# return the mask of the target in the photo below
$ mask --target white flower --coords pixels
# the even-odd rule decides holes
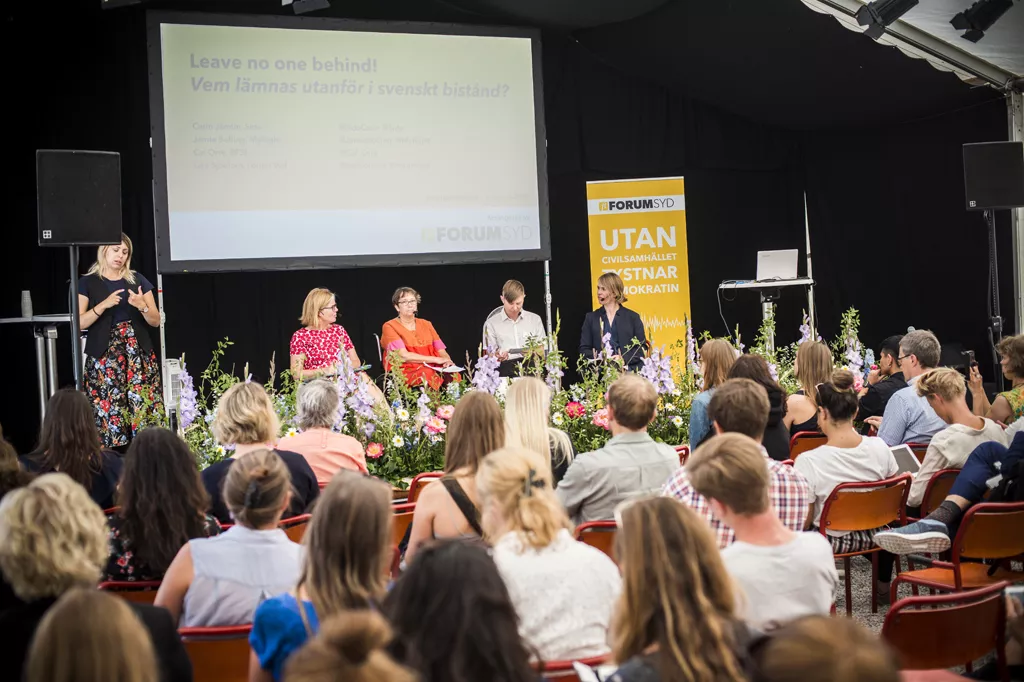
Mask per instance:
[[[672,417],[671,421],[673,425],[677,428],[681,428],[683,424],[683,418],[677,414],[676,416]]]
[[[225,449],[222,445],[218,445],[216,449],[217,454],[221,456],[225,455],[226,451]]]
[[[405,443],[404,439],[400,435],[395,435],[392,439],[392,444],[396,447],[403,447]]]
[[[407,421],[410,419],[410,415],[409,411],[403,408],[399,408],[395,413],[396,417],[399,421]]]
[[[668,412],[672,412],[676,409],[673,403],[665,403],[664,407],[664,411]]]
[[[295,427],[289,427],[285,434],[285,437],[293,437],[299,434]]]
[[[564,421],[564,416],[560,413],[554,413],[551,418],[552,423],[556,426],[561,426]]]
[[[677,397],[681,396],[681,390],[677,389],[671,392],[672,397]]]

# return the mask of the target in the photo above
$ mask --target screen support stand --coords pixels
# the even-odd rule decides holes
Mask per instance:
[[[81,344],[81,336],[80,315],[77,292],[79,262],[78,245],[70,245],[69,250],[70,272],[69,311],[71,332],[70,337],[72,353],[72,364],[76,390],[83,390],[84,381],[83,374],[83,360]]]
[[[550,261],[545,259],[544,263],[545,305],[547,334],[550,336],[552,333],[552,323],[551,306],[552,300],[550,284]]]
[[[988,307],[989,325],[988,329],[990,346],[993,360],[993,369],[997,392],[1002,392],[1004,387],[1004,380],[998,352],[996,346],[1002,338],[1002,321],[1000,305],[997,258],[997,249],[995,225],[995,215],[993,209],[988,209],[983,212],[988,228],[989,262],[989,288]]]

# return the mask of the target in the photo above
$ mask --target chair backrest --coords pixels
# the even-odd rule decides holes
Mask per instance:
[[[248,682],[248,673],[250,650],[248,638],[251,630],[251,625],[227,627],[191,628],[180,628],[179,634],[192,664],[194,682]]]
[[[404,538],[407,531],[412,523],[415,507],[415,503],[408,502],[392,505],[394,514],[393,533],[393,545],[398,546]]]
[[[544,680],[553,680],[559,682],[579,682],[579,678],[572,663],[577,662],[589,667],[596,667],[605,664],[609,658],[609,654],[597,656],[570,660],[538,662],[531,663],[534,670],[542,674]]]
[[[911,442],[906,444],[912,451],[920,463],[924,461],[929,445],[928,443],[917,443]]]
[[[114,506],[103,510],[104,515],[110,515],[115,513],[119,511],[120,510],[120,506]]]
[[[383,364],[383,355],[381,339],[379,335],[375,333],[374,335],[376,342],[376,348],[378,356],[379,361]]]
[[[973,559],[999,559],[1013,557],[1024,553],[1024,501],[1013,503],[981,503],[973,506],[965,513],[952,545],[953,563],[958,564],[961,557],[969,557]]]
[[[793,459],[788,459],[783,461],[782,460],[782,464],[789,467],[793,467],[795,463]]]
[[[688,445],[679,445],[675,447],[675,451],[678,453],[681,466],[686,464],[687,460],[690,455],[690,449]]]
[[[415,503],[423,489],[430,483],[442,477],[445,472],[423,472],[415,476],[412,481],[409,488],[407,498],[407,502],[411,503]]]
[[[309,521],[311,518],[311,514],[304,514],[286,519],[282,519],[277,526],[283,529],[288,537],[294,542],[301,543],[305,534]]]
[[[957,476],[961,471],[958,469],[944,469],[935,473],[929,481],[927,485],[922,500],[921,507],[921,517],[925,517],[938,508],[948,495]]]
[[[129,602],[152,605],[155,600],[161,581],[107,581],[99,584],[99,589],[113,594]]]
[[[575,529],[575,539],[598,549],[614,560],[614,547],[617,528],[617,524],[613,521],[594,521],[581,524]]]
[[[791,437],[790,444],[790,459],[795,459],[804,452],[811,450],[827,443],[827,437],[821,433],[816,431],[805,431],[796,433]]]
[[[912,479],[910,472],[895,477],[878,481],[842,483],[835,488],[824,503],[819,526],[823,535],[826,530],[843,531],[872,530],[897,521],[902,525],[905,520],[906,511],[905,506]]]
[[[951,668],[980,658],[995,649],[999,660],[1004,661],[1005,604],[1002,593],[1008,583],[1000,582],[977,590],[931,596],[908,597],[893,604],[884,621],[881,636],[898,652],[901,659],[901,668],[915,670]]]

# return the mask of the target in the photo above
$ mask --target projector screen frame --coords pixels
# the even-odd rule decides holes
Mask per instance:
[[[539,29],[466,24],[355,20],[329,17],[303,17],[148,10],[146,14],[151,147],[153,178],[153,209],[158,273],[162,274],[321,269],[478,264],[501,262],[532,262],[550,260],[551,254],[545,120],[544,115],[541,33]],[[302,257],[176,260],[171,259],[161,37],[161,24],[292,29],[525,38],[530,40],[536,149],[540,245],[538,249],[400,254],[331,255]]]

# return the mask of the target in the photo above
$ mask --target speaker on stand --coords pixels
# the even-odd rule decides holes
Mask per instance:
[[[69,307],[75,387],[81,390],[83,386],[80,317],[76,293],[79,276],[78,247],[120,244],[122,230],[121,213],[120,154],[112,152],[69,150],[36,150],[38,229],[38,244],[44,247],[68,247],[70,257],[70,284]]]
[[[1003,391],[1004,381],[996,345],[1002,339],[1003,327],[999,295],[995,217],[994,210],[1024,207],[1024,141],[963,144],[963,151],[966,206],[969,211],[982,211],[988,228],[989,258],[989,294],[987,304],[989,323],[989,336],[994,368],[994,375],[998,391]]]

